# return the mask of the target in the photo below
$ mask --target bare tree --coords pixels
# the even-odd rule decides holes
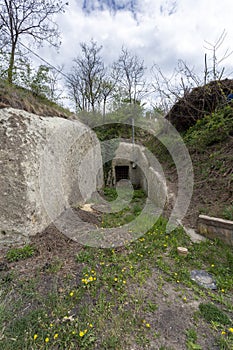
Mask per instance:
[[[101,95],[102,88],[102,84],[104,79],[105,73],[105,69],[103,61],[100,55],[100,52],[103,46],[98,46],[95,41],[91,40],[90,44],[84,43],[80,44],[82,52],[82,56],[74,59],[74,65],[67,81],[67,85],[69,89],[75,100],[76,106],[81,110],[83,110],[95,112],[96,105],[99,104],[99,100]]]
[[[10,47],[10,54],[8,68],[8,79],[9,83],[12,83],[12,76],[15,59],[16,51],[20,42],[20,38],[24,36],[31,37],[39,46],[45,41],[54,46],[58,46],[59,44],[58,40],[59,36],[58,26],[54,21],[54,15],[65,11],[65,7],[69,3],[65,3],[61,0],[56,0],[55,2],[52,0],[0,0],[0,33],[6,45]]]
[[[87,98],[86,85],[85,81],[81,75],[81,71],[77,68],[79,67],[74,66],[71,73],[68,75],[68,79],[66,81],[67,86],[71,100],[74,101],[76,113],[80,111],[88,110],[88,102]]]
[[[144,78],[144,74],[146,69],[144,65],[144,62],[139,59],[138,56],[132,54],[126,48],[122,47],[121,53],[117,61],[115,62],[114,67],[115,70],[118,71],[120,88],[124,90],[126,94],[126,98],[130,104],[134,104],[138,103],[144,95],[146,88],[146,83]]]
[[[229,51],[229,48],[227,48],[221,58],[218,58],[217,53],[218,55],[218,51],[223,44],[227,35],[225,28],[219,37],[214,44],[211,43],[205,40],[205,42],[207,45],[207,47],[205,47],[207,50],[212,52],[212,68],[210,69],[208,68],[207,59],[207,54],[205,54],[205,67],[204,84],[211,80],[218,80],[222,79],[223,74],[226,67],[220,68],[220,64],[230,56],[232,55],[233,51]]]
[[[172,105],[177,102],[180,98],[184,97],[189,94],[191,90],[201,84],[201,80],[195,72],[194,67],[190,68],[186,62],[180,59],[177,64],[173,72],[170,77],[166,76],[158,65],[154,64],[151,71],[152,71],[153,80],[152,87],[157,96],[160,104],[165,113],[168,112]]]

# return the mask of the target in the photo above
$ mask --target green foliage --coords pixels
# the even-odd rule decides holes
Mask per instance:
[[[33,256],[35,252],[35,248],[29,245],[25,245],[24,247],[20,248],[13,248],[11,249],[7,252],[6,257],[9,262],[13,262],[18,261],[24,259],[26,259]]]
[[[187,350],[202,350],[202,347],[196,343],[197,339],[197,334],[195,330],[191,328],[186,331],[187,340],[186,344],[187,346]]]
[[[216,112],[206,116],[202,119],[199,119],[196,124],[187,131],[184,138],[188,145],[195,147],[197,149],[202,150],[206,147],[219,142],[223,141],[227,139],[229,135],[233,134],[233,110],[231,106],[227,106],[222,109]]]
[[[225,207],[223,211],[222,212],[222,216],[224,219],[233,221],[233,205],[228,205],[230,206]]]
[[[201,303],[199,306],[200,312],[202,316],[206,321],[211,322],[216,322],[223,325],[229,325],[231,322],[228,316],[218,308],[218,307],[211,303]]]

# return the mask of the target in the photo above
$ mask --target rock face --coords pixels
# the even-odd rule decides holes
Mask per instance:
[[[41,231],[54,220],[66,209],[75,204],[82,204],[98,189],[102,187],[103,181],[101,152],[98,140],[95,135],[89,128],[78,122],[55,117],[41,117],[23,111],[10,108],[0,110],[0,187],[1,191],[0,210],[0,242],[10,242],[25,241],[29,236]]]

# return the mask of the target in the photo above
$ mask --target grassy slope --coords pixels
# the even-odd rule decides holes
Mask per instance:
[[[72,113],[68,110],[50,101],[46,98],[42,96],[36,96],[29,91],[20,87],[8,85],[5,81],[0,80],[0,108],[11,107],[25,110],[32,113],[43,116],[55,116],[65,118],[71,117]]]

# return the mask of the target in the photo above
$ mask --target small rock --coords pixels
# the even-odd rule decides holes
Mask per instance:
[[[191,271],[191,279],[197,283],[197,284],[206,288],[213,289],[211,290],[215,290],[217,289],[216,282],[213,278],[212,275],[203,270],[195,270]]]

